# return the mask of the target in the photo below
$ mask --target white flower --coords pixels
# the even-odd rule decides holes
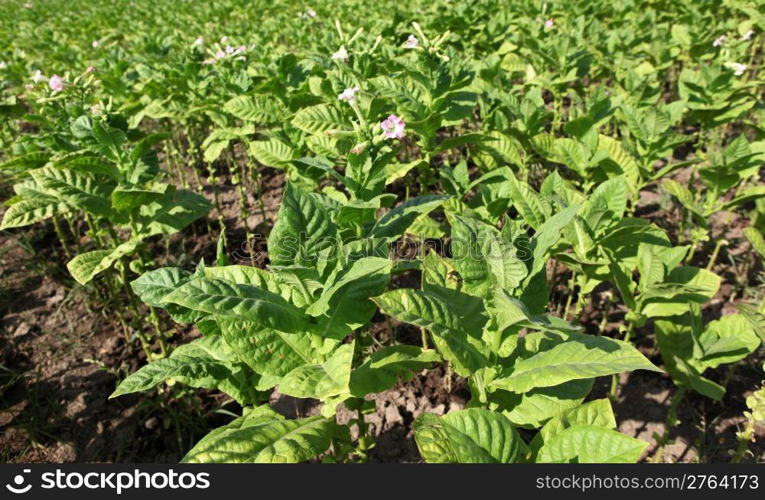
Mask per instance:
[[[419,41],[415,35],[411,34],[410,34],[405,43],[405,47],[408,49],[415,49],[419,47]]]
[[[338,99],[342,101],[350,102],[355,102],[356,99],[355,94],[359,91],[359,87],[353,87],[349,88],[346,88],[342,93],[338,95]]]
[[[748,31],[741,36],[741,41],[747,41],[751,39],[754,34],[755,33],[753,29],[749,29]]]
[[[38,83],[44,79],[44,75],[42,74],[41,70],[36,70],[32,76],[32,80],[34,83]]]
[[[201,47],[204,43],[204,39],[202,36],[198,36],[200,37],[196,38],[192,45],[192,46],[197,47]]]
[[[100,104],[95,104],[90,107],[91,114],[95,116],[101,116],[103,112],[103,110]]]
[[[224,44],[228,42],[229,39],[228,36],[224,36],[220,39],[220,43]]]
[[[724,64],[728,68],[734,71],[734,75],[736,76],[740,76],[744,74],[744,73],[747,69],[747,65],[745,64],[734,62],[728,62]]]
[[[91,44],[92,48],[98,48],[100,44],[98,40],[93,40]]]
[[[308,17],[315,18],[317,15],[316,11],[314,9],[310,8],[309,8],[306,13]]]
[[[4,61],[0,61],[0,69],[6,69],[7,67],[7,63]]]
[[[727,37],[726,35],[722,35],[717,38],[712,42],[713,47],[718,47],[723,45],[727,41]]]
[[[346,61],[349,59],[349,55],[347,51],[344,46],[342,46],[330,57],[334,60]]]

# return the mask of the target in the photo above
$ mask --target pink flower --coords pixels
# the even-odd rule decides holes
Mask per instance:
[[[85,71],[88,74],[95,73],[97,69],[96,68],[95,66],[88,66]]]
[[[753,29],[749,29],[748,31],[741,36],[741,41],[747,41],[751,39],[754,34],[755,33]]]
[[[544,26],[546,29],[550,29],[554,27],[554,20],[551,18],[550,18],[545,21]]]
[[[726,35],[722,35],[717,38],[712,42],[713,47],[718,47],[723,45],[727,41],[727,37]]]
[[[410,34],[405,43],[405,47],[408,49],[415,49],[420,46],[419,45],[419,41],[415,35],[411,34]]]
[[[342,93],[338,95],[338,99],[342,101],[351,102],[355,102],[356,99],[355,94],[359,91],[359,87],[353,87],[349,88],[346,88]]]
[[[50,78],[49,82],[49,86],[54,92],[58,92],[62,91],[64,87],[64,83],[63,79],[59,76],[58,75],[54,75]]]
[[[218,50],[215,54],[215,58],[218,59],[222,59],[226,57],[226,52],[225,52],[222,50]]]
[[[391,139],[399,139],[405,137],[405,123],[402,118],[395,115],[389,115],[386,120],[382,121],[380,124],[386,138]]]

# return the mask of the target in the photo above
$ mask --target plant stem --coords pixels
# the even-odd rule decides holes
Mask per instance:
[[[711,271],[716,262],[721,247],[727,245],[728,241],[722,238],[716,242],[711,258],[709,262],[706,267],[706,270]]]
[[[669,441],[670,436],[672,429],[680,423],[677,417],[677,412],[680,404],[684,397],[686,387],[680,386],[672,397],[668,415],[665,424],[665,428],[663,433],[657,441],[658,444],[656,452],[652,460],[653,463],[662,463],[664,448]]]

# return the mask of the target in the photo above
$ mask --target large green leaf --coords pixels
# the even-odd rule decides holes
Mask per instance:
[[[402,236],[412,223],[421,215],[426,214],[442,205],[449,196],[435,195],[426,195],[413,198],[395,208],[387,213],[376,222],[370,233],[370,237],[386,238],[390,240],[394,240]]]
[[[296,397],[305,398],[325,399],[348,392],[351,373],[351,367],[355,343],[341,345],[325,363],[302,366],[293,370],[283,377],[279,385],[280,392]]]
[[[320,325],[317,332],[326,337],[341,339],[353,330],[370,320],[376,309],[374,305],[369,299],[383,292],[389,281],[392,262],[388,259],[373,257],[366,257],[353,262],[339,272],[331,275],[328,279],[327,285],[319,297],[307,310],[308,314],[319,317]]]
[[[199,441],[184,457],[183,462],[188,463],[297,463],[306,461],[325,451],[330,445],[332,422],[320,416],[316,416],[297,420],[286,420],[268,408],[258,407],[225,426],[215,429]]]
[[[296,158],[296,151],[290,146],[276,139],[270,139],[265,141],[255,141],[250,144],[249,148],[252,155],[262,164],[276,168],[283,168],[290,164]]]
[[[315,134],[331,131],[339,131],[348,130],[351,128],[348,122],[336,108],[323,104],[300,109],[296,114],[292,121],[294,126],[308,133]]]
[[[482,329],[487,319],[480,299],[449,289],[441,289],[436,293],[437,288],[432,286],[427,292],[413,289],[401,289],[393,290],[373,299],[385,313],[399,320],[425,328],[432,332],[437,346],[443,356],[455,364],[455,370],[462,375],[467,376],[487,365],[488,346],[482,340]]]
[[[92,176],[72,170],[49,167],[44,167],[30,172],[32,177],[42,191],[68,204],[73,208],[86,211],[98,216],[108,217],[111,213],[111,203],[109,197],[110,193],[114,186],[112,181],[105,182],[97,179]]]
[[[493,384],[499,388],[518,393],[523,393],[536,387],[547,387],[557,385],[572,380],[596,377],[632,370],[643,369],[661,372],[638,351],[628,343],[609,338],[584,335],[576,335],[550,349],[536,354],[528,358],[517,361],[509,375],[495,380]]]
[[[122,381],[110,397],[115,397],[125,394],[147,390],[168,380],[174,380],[193,387],[222,390],[241,404],[251,403],[255,398],[254,383],[247,375],[248,371],[237,361],[233,352],[218,335],[201,338],[176,348],[169,357],[160,359],[142,367]]]
[[[229,321],[219,320],[223,337],[227,343],[237,355],[240,360],[252,368],[255,372],[275,377],[280,377],[299,367],[320,362],[321,358],[310,336],[303,334],[286,333],[263,327],[258,323],[242,321]]]
[[[56,215],[61,215],[69,213],[72,209],[71,205],[61,201],[52,196],[40,196],[29,199],[22,199],[9,206],[4,215],[0,229],[1,230],[30,225],[52,217]]]
[[[255,286],[235,284],[219,279],[197,277],[185,283],[162,299],[162,302],[177,304],[190,309],[220,316],[230,320],[253,321],[269,328],[288,333],[304,333],[309,330],[309,323],[302,311],[288,302],[281,296]]]
[[[502,414],[479,408],[473,408],[452,413],[439,417],[429,413],[422,414],[415,422],[415,439],[423,459],[430,463],[512,463],[521,461],[528,448],[518,433],[508,420]]]
[[[115,262],[123,257],[134,253],[141,240],[139,239],[132,239],[121,244],[113,249],[105,250],[98,250],[82,253],[76,256],[67,263],[67,268],[72,275],[79,283],[84,285],[93,279],[96,275],[112,266]]]
[[[162,307],[166,305],[161,301],[164,297],[175,290],[182,284],[192,278],[193,274],[188,271],[179,268],[171,267],[167,267],[146,272],[138,278],[131,282],[131,287],[133,291],[145,304],[157,307]]]
[[[338,248],[340,244],[337,227],[331,220],[329,206],[324,198],[320,195],[303,191],[289,183],[284,192],[277,218],[277,222],[270,234],[268,239],[269,257],[272,264],[278,265],[302,264],[314,268],[323,250]]]
[[[593,425],[577,424],[562,431],[546,441],[539,451],[537,457],[537,462],[548,463],[633,463],[639,460],[648,443],[622,434],[615,430]]]
[[[530,444],[532,449],[536,454],[546,441],[548,442],[565,430],[575,425],[591,425],[611,429],[617,429],[616,422],[609,399],[598,399],[570,409],[556,416],[548,421],[537,434]]]
[[[434,350],[424,350],[418,346],[399,345],[385,347],[369,356],[362,365],[357,368],[351,373],[350,386],[351,393],[357,397],[363,397],[368,394],[382,392],[393,386],[399,379],[408,380],[413,375],[414,371],[427,368],[434,362],[440,361],[440,357]]]
[[[552,418],[563,412],[579,405],[591,391],[593,384],[593,379],[581,379],[570,381],[556,386],[536,388],[521,394],[517,394],[501,390],[494,391],[491,395],[491,401],[498,404],[498,408],[515,426],[527,428],[538,428]]]
[[[719,276],[705,269],[688,266],[682,266],[674,269],[668,274],[664,282],[655,284],[646,288],[641,297],[642,304],[642,313],[649,317],[675,316],[683,314],[688,311],[689,303],[703,303],[709,300],[717,293],[721,281]]]

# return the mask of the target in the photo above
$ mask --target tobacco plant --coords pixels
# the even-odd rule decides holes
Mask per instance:
[[[389,259],[387,243],[400,237],[418,214],[433,210],[444,199],[436,197],[425,204],[396,207],[367,228],[364,239],[344,237],[344,227],[350,227],[339,203],[333,199],[288,185],[269,242],[269,270],[239,265],[198,266],[194,273],[177,268],[163,268],[146,273],[132,283],[133,290],[148,305],[164,308],[177,322],[195,323],[204,336],[176,349],[170,357],[151,363],[125,379],[112,396],[149,389],[169,379],[195,386],[222,390],[245,408],[241,417],[204,437],[183,459],[188,462],[211,461],[242,462],[305,461],[332,448],[332,460],[344,460],[349,452],[363,460],[371,447],[363,417],[364,396],[390,388],[402,376],[407,377],[441,359],[435,351],[407,345],[377,346],[366,328],[376,309],[369,299],[385,291],[395,264]],[[315,398],[323,403],[321,415],[288,421],[267,407],[267,392],[277,385],[280,393],[299,398]],[[355,449],[349,450],[349,427],[337,426],[332,418],[339,403],[360,414],[353,422],[360,428]]]

